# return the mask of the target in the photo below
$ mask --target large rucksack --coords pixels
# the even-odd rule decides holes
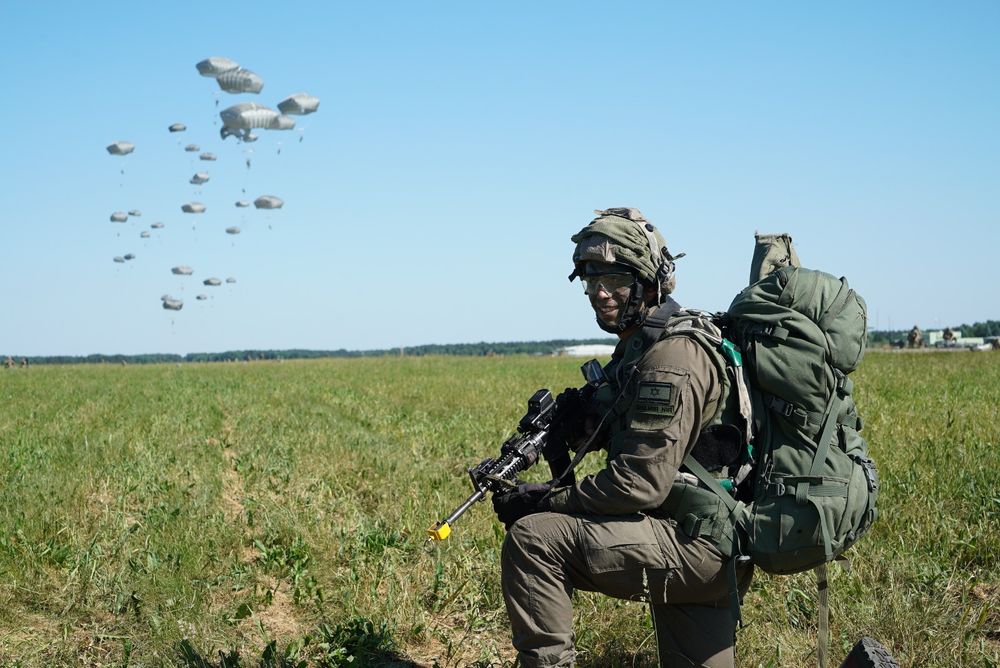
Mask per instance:
[[[847,376],[859,366],[868,334],[865,301],[842,279],[819,271],[787,266],[774,271],[739,293],[726,314],[726,332],[741,350],[754,410],[752,497],[742,521],[752,561],[766,571],[773,573],[796,573],[831,561],[852,545],[874,523],[879,484],[876,470],[860,432],[863,427],[852,397],[853,381]]]
[[[701,492],[685,486],[671,490],[677,521],[690,533],[715,539],[720,548],[738,558],[748,558],[768,573],[789,574],[811,569],[837,558],[868,529],[877,517],[878,476],[861,433],[862,423],[852,399],[853,382],[848,376],[862,361],[867,335],[866,305],[845,279],[800,267],[787,235],[759,241],[751,273],[764,276],[739,293],[725,314],[688,311],[646,319],[645,328],[650,336],[659,327],[658,337],[689,335],[704,344],[723,373],[725,390],[738,408],[720,421],[737,423],[746,447],[741,461],[728,468],[726,479],[718,480],[690,454],[683,465],[701,481]],[[790,251],[782,257],[775,249],[784,247]]]

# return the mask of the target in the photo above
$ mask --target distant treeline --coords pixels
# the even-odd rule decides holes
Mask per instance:
[[[994,320],[988,320],[984,322],[976,322],[971,325],[963,324],[950,327],[957,332],[961,332],[962,337],[977,337],[1000,336],[1000,321]],[[903,330],[869,331],[868,346],[888,345],[901,340],[906,340],[910,328]],[[945,329],[945,326],[921,328],[922,332]]]
[[[20,364],[26,359],[28,364],[138,364],[241,361],[289,359],[338,358],[441,355],[464,356],[481,356],[522,354],[535,355],[550,355],[567,346],[597,344],[614,344],[617,340],[610,338],[575,340],[557,340],[530,342],[512,342],[452,344],[432,344],[409,347],[372,350],[310,350],[298,349],[276,350],[240,350],[210,353],[191,353],[184,355],[155,353],[132,355],[115,355],[95,354],[84,356],[14,356],[10,358],[14,364]]]
[[[184,355],[155,353],[132,355],[114,355],[96,354],[84,356],[10,356],[7,364],[21,365],[25,360],[29,364],[149,364],[158,363],[213,362],[295,359],[444,355],[457,356],[481,356],[522,354],[533,355],[551,355],[568,346],[597,344],[615,344],[616,340],[612,338],[591,339],[451,344],[430,344],[410,347],[369,350],[312,350],[298,349],[276,350],[239,350],[209,353],[191,353]],[[989,320],[982,322],[953,326],[952,329],[967,337],[1000,336],[1000,321]],[[868,346],[888,345],[906,339],[909,329],[869,331]]]

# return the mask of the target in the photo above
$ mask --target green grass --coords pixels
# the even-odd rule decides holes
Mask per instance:
[[[498,579],[502,532],[484,503],[463,516],[446,544],[427,546],[423,531],[470,493],[466,469],[494,451],[514,426],[535,388],[579,385],[578,360],[551,357],[371,359],[200,365],[35,367],[0,371],[0,665],[43,666],[208,666],[509,665],[513,658]],[[883,478],[880,521],[852,553],[852,570],[832,569],[833,657],[842,657],[860,635],[872,635],[889,646],[904,666],[999,666],[1000,650],[1000,353],[871,354],[855,375],[866,434]],[[759,575],[746,602],[738,652],[740,666],[803,666],[815,664],[815,587],[809,574],[782,578]],[[581,592],[577,598],[577,631],[582,666],[652,665],[654,646],[645,607]]]

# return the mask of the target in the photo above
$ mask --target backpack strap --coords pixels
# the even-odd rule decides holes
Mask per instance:
[[[736,567],[742,556],[739,527],[746,510],[745,504],[734,499],[709,472],[688,453],[681,464],[695,475],[701,484],[716,495],[729,512],[726,518],[716,518],[710,531],[702,531],[700,526],[695,528],[695,533],[689,535],[696,537],[700,535],[715,535],[721,532],[723,521],[731,527],[731,544],[726,565],[731,611],[735,622],[742,626],[741,608]],[[682,527],[687,531],[688,527]]]
[[[642,327],[642,333],[644,349],[648,349],[651,345],[660,339],[668,323],[676,314],[682,310],[681,305],[671,297],[667,296],[661,305],[644,319]]]

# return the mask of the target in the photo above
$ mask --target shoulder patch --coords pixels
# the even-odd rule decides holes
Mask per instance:
[[[637,413],[667,417],[673,417],[676,412],[678,391],[674,384],[667,382],[655,382],[649,381],[639,383],[637,394],[634,406]]]

